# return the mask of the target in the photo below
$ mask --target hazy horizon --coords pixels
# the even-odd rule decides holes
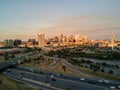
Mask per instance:
[[[120,39],[120,9],[119,11],[120,5],[120,0],[0,0],[0,41],[2,41],[5,39],[17,39],[28,40],[29,38],[33,38],[37,39],[37,35],[39,32],[45,34],[46,38],[51,37],[57,36],[61,34],[63,34],[69,36],[72,34],[83,34],[87,36],[88,38],[93,39],[110,39],[112,34],[114,34],[116,39]]]

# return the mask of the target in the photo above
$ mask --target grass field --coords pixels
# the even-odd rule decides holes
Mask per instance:
[[[54,62],[51,60],[40,60],[40,63],[39,64],[35,64],[32,60],[30,63],[26,63],[19,65],[21,66],[34,67],[46,66]]]
[[[43,60],[40,64],[28,63],[21,64],[20,66],[29,67],[33,67],[38,70],[43,71],[57,72],[60,73],[72,75],[79,76],[87,78],[96,78],[96,77],[88,74],[84,72],[79,72],[79,73],[75,71],[74,72],[71,68],[67,67],[66,68],[65,72],[62,67],[64,65],[65,67],[64,63],[60,62],[52,66],[48,67],[46,66],[49,64],[53,63],[53,61]]]
[[[38,90],[36,89],[35,89],[28,87],[21,83],[11,79],[3,75],[0,75],[0,90]]]

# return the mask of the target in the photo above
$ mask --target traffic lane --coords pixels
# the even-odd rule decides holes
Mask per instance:
[[[11,70],[11,71],[6,73],[6,75],[7,75],[11,77],[12,76],[13,78],[15,78],[15,79],[20,79],[20,77],[19,77],[22,74],[24,76],[24,78],[27,78],[32,80],[40,81],[40,82],[48,82],[54,84],[54,86],[56,86],[55,84],[57,83],[54,84],[54,81],[48,77],[46,77],[46,79],[44,80],[44,78],[43,77],[39,77],[38,75],[35,75],[34,76],[31,74],[30,73],[25,73],[20,71],[20,72],[15,70]],[[22,79],[22,78],[21,79]],[[46,79],[47,79],[47,80]],[[58,86],[58,85],[57,86]]]
[[[67,88],[71,88],[72,90],[93,90],[93,87],[90,86],[92,89],[89,88],[90,89],[86,88],[86,85],[85,85],[84,86],[82,85],[82,87],[80,87],[79,86],[77,87],[77,84],[72,84],[73,82],[69,83],[69,81],[67,82],[67,84],[64,83],[63,82],[61,82],[60,81],[58,82],[57,81],[55,82],[56,81],[48,80],[49,83],[52,83],[52,85],[54,85],[54,86],[59,86],[60,84],[62,84],[62,88],[63,86]],[[35,77],[32,78],[30,79],[36,80],[37,79],[39,81],[39,79]],[[95,90],[103,90],[103,89],[97,89],[96,87]],[[40,80],[41,81],[41,79]],[[59,84],[59,85],[58,84]]]
[[[26,80],[21,79],[16,75],[14,75],[10,73],[8,74],[7,72],[6,75],[13,79],[23,83],[29,87],[40,89],[45,90],[57,90],[55,89],[52,88],[52,89],[48,87],[38,84],[26,81]]]
[[[39,84],[34,83],[26,81],[22,82],[29,87],[30,87],[42,90],[56,90],[54,89],[53,89],[43,86]]]
[[[73,76],[64,74],[55,73],[51,72],[47,72],[43,71],[42,72],[38,71],[34,71],[34,72],[42,75],[51,76],[63,79],[71,80],[74,81],[87,83],[100,86],[108,87],[113,86],[117,87],[120,86],[120,84],[119,83],[111,82],[109,80],[109,83],[103,82],[99,82],[99,80],[95,80],[83,78]],[[30,69],[26,68],[28,69],[24,68],[21,69],[21,67],[19,67],[20,70],[24,70],[30,72],[31,72]]]
[[[40,82],[47,82],[47,83],[51,83],[53,86],[56,86],[56,85],[59,86],[58,84],[54,83],[54,80],[53,79],[45,76],[37,75],[32,73],[25,73],[25,72],[17,71],[17,70],[11,70],[11,71],[6,73],[6,75],[11,76],[18,79],[23,79],[19,77],[22,74],[24,78],[27,78],[32,80],[40,81]],[[55,81],[56,81],[56,80]],[[61,83],[62,84],[62,83]],[[65,84],[64,85],[65,85]]]
[[[22,75],[26,78],[33,79],[33,80],[45,82],[47,79],[48,83],[51,83],[52,85],[65,87],[66,88],[71,88],[73,90],[104,90],[105,88],[100,87],[96,86],[83,83],[73,82],[75,81],[64,80],[56,78],[53,78],[56,80],[52,80],[54,79],[48,77],[48,78],[43,77],[42,75],[38,75],[30,73],[26,72],[28,73],[26,73],[22,72],[23,73],[25,73]],[[19,72],[20,71],[15,71],[11,70],[11,75],[13,72],[13,75],[18,76],[18,72],[20,75],[21,73],[21,71]],[[16,72],[17,74],[14,73]]]
[[[102,86],[106,87],[115,86],[115,87],[120,86],[120,84],[112,82],[107,83],[103,82],[99,82],[99,80],[95,80],[84,78],[80,77],[82,78],[78,77],[77,77],[69,75],[60,74],[47,72],[43,72],[40,74],[45,75],[52,76],[58,78],[69,80],[74,81],[86,83],[95,85],[100,86],[104,87]]]
[[[31,74],[27,74],[22,72],[19,72],[15,70],[12,70],[8,72],[6,71],[4,71],[4,74],[9,77],[10,77],[15,80],[25,83],[27,83],[32,84],[33,88],[34,86],[40,88],[41,90],[41,86],[43,90],[57,90],[53,88],[52,89],[49,87],[38,84],[27,81],[22,78],[28,78],[26,79],[33,80],[40,81],[40,84],[42,80],[44,83],[44,79],[43,81],[44,78],[43,78],[39,79],[41,78],[36,78],[36,76],[32,76]],[[21,75],[24,75],[26,77],[21,77]],[[6,72],[6,73],[5,74],[5,72]],[[37,75],[37,77],[38,77],[38,76]],[[39,86],[38,87],[38,85],[39,85]]]
[[[51,76],[52,75],[55,77],[65,79],[77,81],[80,81],[81,78],[80,77],[76,77],[74,76],[68,75],[57,73],[50,72],[42,71],[36,71],[36,70],[33,72],[43,75]],[[16,69],[24,71],[31,72],[30,68],[28,69],[29,68],[25,68],[17,67],[19,68],[14,68]],[[87,79],[86,78],[86,80],[87,80]]]
[[[14,65],[12,62],[7,62],[3,64],[0,64],[0,70],[2,70],[6,68]]]
[[[52,76],[59,78],[70,80],[74,81],[87,83],[96,85],[101,86],[108,87],[113,86],[117,87],[120,86],[120,83],[113,82],[108,80],[103,79],[101,83],[100,80],[102,79],[96,80],[91,79],[87,78],[79,77],[69,75],[56,73],[48,72],[43,72],[40,74]],[[109,82],[104,82],[107,81]]]

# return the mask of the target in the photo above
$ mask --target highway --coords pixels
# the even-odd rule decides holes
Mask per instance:
[[[51,75],[57,78],[66,79],[66,80],[76,81],[76,82],[84,82],[84,83],[89,83],[89,84],[98,85],[98,86],[105,86],[106,87],[114,86],[117,87],[117,86],[120,86],[120,83],[116,83],[116,82],[109,81],[109,83],[103,82],[106,81],[106,80],[102,79],[102,80],[99,80],[99,79],[98,80],[93,80],[94,79],[84,78],[84,80],[83,80],[83,77],[77,77],[77,76],[68,75],[68,74],[60,74],[60,73],[55,73],[55,72],[47,72],[47,71],[37,71],[37,70],[34,70],[34,73],[38,73],[42,75],[52,76]],[[28,68],[23,68],[23,67],[16,67],[17,69],[19,69],[19,70],[24,70],[25,71],[31,72],[31,69]],[[107,80],[108,81],[108,80]],[[102,82],[101,82],[102,81]]]
[[[15,64],[11,61],[5,61],[1,63],[0,64],[0,70],[2,70],[9,67],[13,66]]]
[[[0,72],[2,70],[10,67],[18,64],[24,63],[24,61],[27,57],[28,59],[34,56],[29,54],[31,53],[30,52],[26,54],[16,55],[16,57],[11,60],[6,60],[0,63]]]
[[[40,89],[42,85],[43,86],[49,88],[52,90],[60,90],[60,89],[57,88],[61,87],[61,89],[62,90],[62,89],[75,90],[107,90],[111,89],[109,87],[110,84],[103,85],[106,83],[102,84],[100,84],[100,82],[92,80],[87,79],[83,80],[83,79],[79,77],[75,77],[73,76],[60,74],[56,73],[48,72],[43,72],[39,71],[31,72],[30,70],[21,68],[20,67],[18,68],[12,68],[9,70],[5,70],[3,73],[8,76],[13,78],[18,79],[25,82],[28,82],[36,84],[40,84],[41,86],[39,87]]]
[[[0,63],[0,71],[1,69],[3,73],[4,74],[9,77],[20,81],[26,84],[27,82],[27,86],[29,84],[33,87],[41,88],[45,90],[61,90],[59,89],[64,90],[64,89],[69,90],[107,90],[111,89],[110,90],[114,88],[115,90],[115,88],[120,89],[119,86],[120,88],[120,83],[111,82],[109,81],[105,82],[105,80],[95,80],[79,77],[57,73],[41,71],[35,71],[37,70],[30,71],[32,70],[28,68],[18,67],[13,67],[9,69],[7,69],[5,68],[8,68],[15,65],[14,62],[15,60],[11,61],[7,61]],[[62,62],[68,67],[69,67],[73,70],[77,72],[79,72],[79,70],[78,70],[72,65],[65,60],[63,59],[52,57],[45,56],[46,58],[53,59],[54,62],[46,67],[50,67],[55,65],[61,61]],[[26,57],[19,57],[19,60],[22,60]],[[4,70],[2,69],[6,69],[7,70]],[[16,59],[17,61],[17,58]]]

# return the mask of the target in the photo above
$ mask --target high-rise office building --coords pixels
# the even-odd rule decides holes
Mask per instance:
[[[66,41],[66,37],[65,35],[62,39],[62,42],[65,43],[66,43],[67,39]]]
[[[28,43],[32,43],[30,44],[35,45],[36,44],[36,40],[34,39],[28,39]]]
[[[63,34],[61,34],[59,40],[60,44],[61,42],[62,44]]]
[[[39,33],[38,36],[38,47],[40,47],[41,48],[45,46],[45,35],[43,33]]]
[[[7,47],[8,47],[8,44],[9,40],[7,39],[5,40],[4,41],[4,46]]]
[[[9,41],[9,46],[12,47],[14,46],[14,42],[11,38]]]
[[[76,42],[79,42],[80,40],[80,35],[79,34],[75,34],[75,38]]]
[[[4,46],[7,47],[13,47],[14,45],[14,41],[11,39],[8,40],[7,38],[5,41],[4,39]]]
[[[81,36],[82,42],[82,43],[86,43],[88,40],[87,36],[83,35]]]
[[[22,43],[22,41],[18,39],[15,39],[14,41],[14,45],[17,47],[18,46]]]

